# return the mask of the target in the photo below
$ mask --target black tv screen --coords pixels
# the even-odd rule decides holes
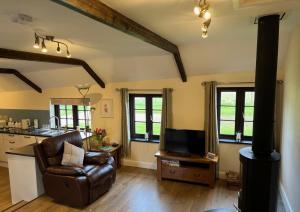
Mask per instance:
[[[196,130],[182,130],[167,128],[165,132],[165,150],[169,152],[177,153],[187,155],[194,154],[201,155],[201,156],[205,155],[205,133],[204,131]]]

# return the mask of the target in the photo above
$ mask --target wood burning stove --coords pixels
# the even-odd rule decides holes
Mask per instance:
[[[258,18],[257,54],[255,87],[255,104],[252,148],[244,148],[240,150],[241,174],[241,190],[238,196],[238,207],[243,212],[276,212],[277,206],[278,180],[279,170],[280,154],[274,151],[274,113],[277,67],[279,29],[280,15],[269,15]]]

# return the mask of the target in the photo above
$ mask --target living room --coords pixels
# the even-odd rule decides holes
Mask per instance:
[[[240,149],[252,146],[253,120],[255,124],[254,94],[250,99],[246,99],[247,92],[252,94],[257,81],[258,31],[258,17],[277,14],[280,19],[278,65],[275,71],[277,78],[277,90],[281,86],[281,99],[276,98],[276,112],[281,104],[282,118],[276,117],[275,133],[279,142],[275,142],[275,148],[281,155],[279,182],[275,189],[279,197],[278,202],[269,197],[271,203],[279,206],[278,211],[299,211],[300,206],[297,200],[300,189],[296,180],[299,172],[298,162],[299,138],[297,105],[299,101],[298,90],[299,69],[300,29],[299,2],[291,0],[287,1],[207,1],[211,15],[211,22],[208,26],[208,38],[201,37],[201,24],[203,18],[194,14],[193,8],[204,1],[181,1],[175,0],[165,3],[157,1],[144,1],[140,3],[136,1],[120,2],[107,0],[101,2],[178,45],[184,70],[172,53],[148,41],[147,34],[143,40],[131,33],[94,19],[82,12],[72,9],[72,1],[36,1],[32,0],[24,5],[11,1],[1,2],[2,35],[0,40],[1,48],[17,51],[10,54],[1,50],[1,69],[15,69],[39,87],[42,93],[22,81],[12,74],[0,74],[0,115],[25,119],[39,119],[39,126],[46,125],[52,115],[57,115],[55,105],[75,105],[66,100],[75,99],[89,99],[88,121],[92,132],[97,129],[105,129],[105,143],[122,145],[123,154],[121,168],[116,169],[116,178],[110,189],[90,204],[77,208],[53,199],[52,195],[42,194],[36,199],[12,206],[9,187],[2,188],[5,196],[0,196],[1,210],[38,211],[55,210],[124,211],[205,211],[210,209],[225,208],[238,211],[238,194],[241,185],[240,181],[232,188],[226,184],[228,173],[235,173],[242,179],[240,156]],[[215,158],[218,158],[215,172],[217,176],[215,188],[203,184],[164,179],[156,181],[157,159],[154,155],[163,148],[160,141],[162,117],[170,117],[167,128],[202,131],[216,138]],[[67,45],[71,58],[83,60],[102,81],[96,80],[86,66],[77,61],[73,63],[48,60],[48,56],[65,57],[56,53],[57,43],[42,37],[50,34]],[[149,112],[147,95],[157,95],[161,102],[157,121],[153,111]],[[233,111],[221,112],[227,105],[222,105],[222,88],[235,95],[223,100],[234,99]],[[215,113],[208,113],[210,102],[206,85],[214,82]],[[39,41],[47,46],[48,53],[41,53],[32,47],[38,35]],[[145,98],[143,108],[135,110],[129,98]],[[2,185],[8,184],[11,171],[1,167]],[[219,132],[210,134],[207,130],[214,117]],[[168,90],[172,100],[167,105],[163,90]],[[50,121],[51,128],[56,128],[57,122],[54,117]],[[206,140],[206,153],[214,149]],[[60,120],[61,127],[76,129],[77,125],[69,127]],[[27,52],[45,55],[45,57],[34,55],[26,56]],[[133,119],[135,112],[140,112],[139,119]],[[163,108],[171,108],[171,115],[166,113]],[[249,106],[239,103],[249,100]],[[80,1],[74,1],[77,6],[84,3]],[[252,89],[242,93],[241,88]],[[159,124],[155,133],[154,124]],[[126,102],[128,111],[124,114]],[[247,106],[248,114],[243,112]],[[61,50],[65,46],[60,44]]]

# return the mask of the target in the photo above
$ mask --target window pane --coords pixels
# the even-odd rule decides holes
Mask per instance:
[[[146,102],[146,98],[144,97],[135,97],[134,101],[135,105],[135,109],[146,109],[145,102]]]
[[[66,119],[62,119],[60,120],[61,126],[61,127],[65,127],[67,124]]]
[[[245,106],[254,106],[254,100],[255,94],[252,90],[252,92],[245,92]]]
[[[85,120],[79,120],[79,124],[80,128],[85,128]]]
[[[73,124],[73,119],[68,119],[67,122],[68,122],[67,125],[68,128],[73,128],[74,127]]]
[[[154,119],[151,121],[156,122],[161,122],[161,118],[162,112],[160,111],[153,111],[152,117],[153,115],[152,119]]]
[[[223,120],[235,120],[235,114],[236,108],[234,107],[221,106],[220,117],[221,115],[220,119]]]
[[[254,113],[254,107],[245,107],[244,110],[244,117],[245,121],[253,121]]]
[[[220,134],[225,135],[235,135],[235,122],[233,121],[221,121],[220,124]]]
[[[73,111],[71,110],[67,110],[67,118],[73,118]]]
[[[154,97],[156,98],[152,98],[152,109],[157,110],[162,110],[162,98],[160,97]]]
[[[146,123],[140,122],[135,122],[135,133],[138,134],[145,134],[146,132]]]
[[[252,136],[253,134],[253,122],[244,122],[244,136]]]
[[[222,91],[221,94],[221,105],[234,106],[236,105],[236,92],[228,92]]]
[[[72,110],[72,105],[68,105],[66,106],[67,110]]]
[[[139,121],[146,122],[146,111],[144,110],[135,110],[135,121]]]
[[[90,106],[86,106],[86,110],[90,110]]]
[[[80,105],[78,106],[78,110],[84,110],[84,106]]]
[[[60,110],[61,109],[65,109],[65,105],[59,105]]]
[[[160,123],[153,123],[153,135],[160,135],[160,131],[161,125]]]
[[[78,111],[78,115],[79,119],[84,119],[89,118],[86,116],[88,116],[86,112],[86,115],[84,111]]]
[[[60,110],[60,118],[66,118],[66,111],[64,110]]]

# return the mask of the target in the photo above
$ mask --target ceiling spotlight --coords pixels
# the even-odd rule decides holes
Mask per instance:
[[[208,28],[208,26],[204,24],[203,24],[201,28],[203,32],[207,32]]]
[[[46,53],[48,51],[45,44],[44,39],[42,41],[42,50],[40,50],[44,53]]]
[[[196,16],[199,16],[201,12],[201,10],[199,6],[195,6],[193,11]]]
[[[41,46],[38,45],[41,44],[39,42],[39,38],[35,33],[35,42],[33,46],[33,47],[37,49]]]
[[[204,19],[203,22],[201,29],[202,29],[202,37],[205,38],[209,35],[207,34],[208,28],[211,22],[211,13],[209,11],[209,5],[206,0],[198,0],[198,4],[194,7],[194,12],[199,18],[203,18]]]
[[[202,38],[204,38],[204,39],[208,37],[208,32],[207,31],[203,31],[202,34]]]
[[[59,42],[57,48],[56,52],[60,54],[61,53],[61,49],[59,45]]]
[[[206,10],[203,15],[203,18],[207,20],[210,19],[211,19],[211,13],[207,10]]]
[[[67,50],[67,58],[71,58],[71,55],[68,49]]]

